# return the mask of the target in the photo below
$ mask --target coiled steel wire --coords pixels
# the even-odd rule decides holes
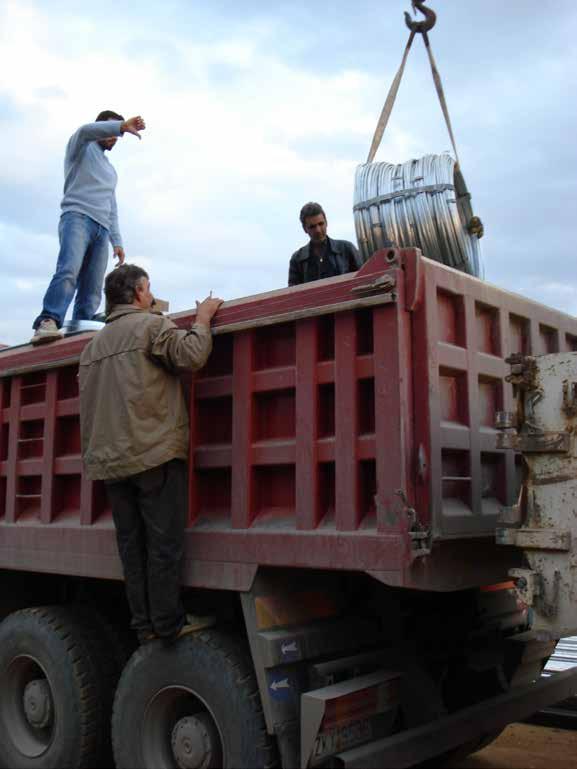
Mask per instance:
[[[417,247],[428,257],[478,277],[482,277],[480,245],[476,235],[471,235],[467,228],[470,217],[469,194],[459,195],[456,190],[458,169],[452,155],[445,153],[441,155],[429,155],[397,165],[388,163],[366,163],[357,168],[355,179],[354,204],[355,227],[360,250],[365,260],[376,251],[393,244],[399,247]]]

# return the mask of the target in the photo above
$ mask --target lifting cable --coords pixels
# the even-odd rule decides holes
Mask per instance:
[[[442,83],[431,48],[428,33],[436,23],[436,13],[424,5],[425,0],[412,0],[413,11],[419,10],[426,18],[422,21],[414,21],[406,11],[405,20],[410,32],[400,66],[393,80],[375,130],[366,163],[358,167],[355,182],[355,222],[359,244],[364,257],[392,242],[400,246],[417,246],[428,256],[456,268],[477,276],[481,274],[479,239],[484,234],[481,220],[473,214],[470,195],[461,172],[458,154]],[[394,105],[410,49],[417,34],[421,34],[427,51],[433,79],[453,149],[455,160],[449,155],[429,156],[400,165],[373,162],[385,131]]]

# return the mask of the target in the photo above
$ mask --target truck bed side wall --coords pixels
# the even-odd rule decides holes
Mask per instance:
[[[413,514],[421,528],[432,527],[435,540],[473,538],[493,532],[498,505],[513,502],[517,471],[514,458],[496,450],[492,425],[496,411],[511,406],[510,386],[504,383],[504,357],[514,351],[535,352],[577,348],[577,321],[423,258],[414,249],[378,253],[357,273],[225,304],[216,321],[214,354],[197,379],[184,378],[191,414],[190,524],[187,534],[186,585],[247,591],[259,565],[367,571],[390,584],[415,584],[415,545],[408,530]],[[82,473],[78,416],[77,359],[90,336],[84,333],[34,350],[27,346],[0,352],[0,568],[111,578],[121,577],[110,511],[102,483],[90,483]],[[480,577],[462,575],[464,559],[453,553],[450,563],[459,563],[460,578],[471,584]],[[173,316],[183,328],[193,320],[191,312]]]

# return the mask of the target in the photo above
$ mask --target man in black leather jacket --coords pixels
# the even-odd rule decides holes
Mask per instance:
[[[360,255],[354,245],[348,241],[331,239],[327,235],[327,223],[325,214],[319,203],[309,202],[301,209],[300,220],[304,230],[310,238],[310,242],[294,253],[290,259],[288,285],[292,286],[355,271],[361,266],[362,262]]]

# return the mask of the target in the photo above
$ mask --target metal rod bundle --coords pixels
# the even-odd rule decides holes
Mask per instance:
[[[478,277],[482,276],[480,248],[478,237],[469,233],[466,207],[457,203],[459,185],[455,175],[458,168],[452,156],[446,153],[441,155],[430,155],[398,165],[387,163],[367,163],[358,167],[355,178],[354,211],[357,240],[364,259],[369,258],[374,252],[391,244],[401,247],[418,247],[425,256]]]

